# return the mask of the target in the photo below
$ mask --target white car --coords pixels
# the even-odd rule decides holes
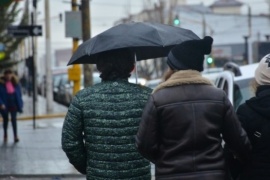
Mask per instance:
[[[258,66],[258,62],[254,64],[247,65],[241,66],[239,66],[238,69],[239,72],[236,72],[237,76],[231,71],[226,70],[220,73],[216,79],[215,81],[215,85],[219,88],[223,89],[226,93],[229,99],[233,105],[235,109],[235,110],[242,104],[247,100],[254,96],[254,91],[253,93],[250,85],[252,81],[253,79],[254,81],[254,75],[255,71]]]

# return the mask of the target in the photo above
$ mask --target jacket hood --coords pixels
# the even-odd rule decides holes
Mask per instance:
[[[16,85],[20,82],[19,81],[16,75],[12,75],[11,82],[15,85]],[[4,76],[0,76],[0,84],[5,84],[6,81]]]
[[[253,110],[257,113],[266,118],[270,120],[270,85],[261,85],[263,86],[259,86],[256,92],[256,97],[251,98],[251,99],[246,101],[246,104]]]
[[[168,87],[177,86],[187,84],[204,84],[213,85],[209,79],[202,77],[201,73],[199,71],[191,70],[179,70],[181,71],[176,71],[176,72],[172,74],[170,78],[164,82],[158,85],[153,91],[153,93],[154,93],[159,90]]]

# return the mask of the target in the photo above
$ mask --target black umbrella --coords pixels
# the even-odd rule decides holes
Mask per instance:
[[[79,46],[77,50],[73,55],[67,65],[76,64],[95,64],[98,60],[98,54],[103,52],[110,51],[127,48],[136,54],[137,60],[143,60],[152,58],[165,57],[169,52],[172,47],[185,41],[190,40],[196,39],[200,39],[197,35],[190,30],[182,28],[158,23],[142,22],[131,22],[129,23],[121,24],[113,27],[84,42],[84,43]]]

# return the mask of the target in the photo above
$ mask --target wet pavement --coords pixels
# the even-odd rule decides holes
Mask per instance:
[[[61,130],[63,122],[63,118],[56,119],[52,119],[38,120],[36,123],[36,129],[33,129],[32,122],[30,121],[18,121],[18,134],[20,139],[20,143],[14,143],[13,139],[12,130],[9,126],[8,136],[9,138],[7,143],[1,143],[0,150],[0,179],[4,178],[13,177],[25,177],[27,180],[31,177],[37,177],[40,179],[41,177],[54,178],[69,177],[71,176],[76,179],[85,177],[77,172],[69,162],[65,154],[61,148]]]
[[[30,119],[33,115],[33,101],[32,97],[27,95],[23,95],[23,103],[24,101],[23,113],[19,114],[21,113],[18,114],[18,118],[23,117],[30,117]],[[40,96],[37,96],[36,109],[36,116],[47,115],[48,115],[46,108],[46,99],[42,96],[38,95]],[[67,111],[68,107],[65,106],[58,103],[54,101],[53,104],[52,112],[49,113],[52,114],[62,114],[64,115]]]
[[[36,128],[34,129],[32,120],[18,120],[18,135],[20,140],[18,143],[14,143],[11,125],[9,122],[8,137],[8,143],[3,143],[3,131],[2,126],[0,129],[0,179],[6,180],[10,179],[31,180],[77,180],[86,179],[85,176],[80,174],[69,162],[61,147],[61,139],[62,125],[65,117],[53,118],[39,119],[35,121]],[[26,116],[31,115],[31,107],[27,107],[31,101],[32,98],[24,97],[25,103],[24,113],[19,116]],[[67,108],[54,102],[54,113],[66,113]],[[40,115],[46,111],[41,109],[46,106],[39,105],[40,110],[38,115]],[[40,97],[39,103],[46,102],[44,98]],[[152,165],[152,175],[154,172],[154,168]],[[0,121],[0,127],[2,125],[2,121]]]

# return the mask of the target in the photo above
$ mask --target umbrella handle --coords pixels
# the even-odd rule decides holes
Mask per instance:
[[[136,84],[138,84],[138,75],[137,66],[138,68],[137,64],[137,60],[136,53],[134,54],[135,58],[134,56],[135,60],[135,74]]]

